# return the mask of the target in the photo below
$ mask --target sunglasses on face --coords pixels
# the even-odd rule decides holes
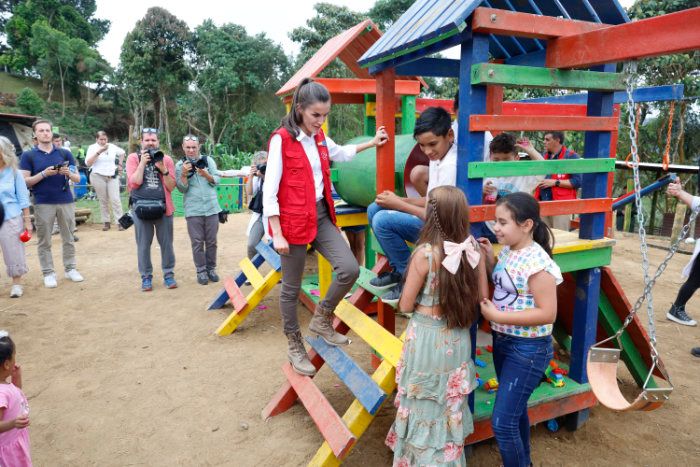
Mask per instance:
[[[199,142],[198,137],[194,136],[185,136],[184,138],[183,136],[183,141],[190,141]]]
[[[142,133],[143,134],[157,134],[159,133],[158,129],[154,128],[143,128]]]

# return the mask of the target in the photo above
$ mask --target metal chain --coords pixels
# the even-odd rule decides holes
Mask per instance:
[[[647,313],[649,321],[649,328],[651,356],[654,365],[658,362],[658,352],[656,348],[656,331],[654,318],[652,290],[657,280],[664,271],[677,250],[680,244],[686,237],[690,230],[690,226],[697,217],[700,211],[700,207],[692,211],[689,221],[683,227],[680,234],[671,246],[666,256],[655,272],[653,278],[649,279],[649,271],[648,248],[644,223],[644,215],[642,203],[637,139],[635,105],[633,95],[637,66],[637,62],[626,62],[623,71],[627,74],[626,81],[628,116],[630,127],[629,133],[631,144],[632,165],[635,191],[635,204],[637,211],[637,219],[639,227],[640,249],[642,256],[642,266],[645,286],[642,294],[637,300],[622,326],[615,335],[617,339],[632,321],[646,299],[647,305]],[[667,380],[670,384],[670,379],[664,370]]]

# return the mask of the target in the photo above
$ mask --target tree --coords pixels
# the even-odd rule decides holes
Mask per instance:
[[[369,10],[368,15],[382,31],[387,31],[393,24],[414,2],[414,0],[377,0],[374,6]]]
[[[266,95],[274,99],[273,93],[281,84],[281,77],[288,69],[288,61],[282,49],[263,34],[250,36],[242,26],[228,23],[218,28],[211,20],[207,20],[194,31],[192,65],[194,79],[191,88],[179,101],[180,114],[194,130],[206,136],[212,144],[218,144],[223,139],[240,141],[243,136],[240,132],[248,130],[241,123],[244,117],[252,114],[261,118],[271,106],[267,103],[262,104],[260,99]],[[278,103],[273,109],[280,109]]]
[[[175,106],[175,98],[185,90],[191,78],[191,71],[185,59],[192,50],[192,35],[186,23],[159,6],[149,9],[143,19],[139,20],[132,31],[128,33],[124,41],[120,58],[121,66],[119,78],[126,89],[132,108],[135,130],[143,125],[148,103],[152,104],[155,125],[165,133],[167,147],[172,148],[167,108]]]
[[[8,44],[11,50],[3,58],[4,63],[17,71],[30,70],[38,63],[39,58],[32,53],[30,44],[34,34],[33,25],[37,22],[43,20],[52,28],[60,31],[70,38],[79,38],[86,42],[89,47],[94,47],[109,31],[110,21],[95,18],[96,4],[95,0],[38,0],[24,1],[6,0],[0,4],[1,8],[0,13],[3,18],[7,18],[7,11],[11,14],[3,30]]]
[[[30,44],[30,49],[33,55],[38,57],[37,66],[44,82],[45,86],[52,82],[56,81],[60,82],[62,101],[62,115],[65,115],[66,100],[65,83],[66,76],[69,68],[73,64],[75,56],[73,50],[73,46],[69,37],[62,32],[52,28],[45,20],[38,20],[32,27],[32,38]],[[51,97],[51,93],[49,93],[49,101]]]
[[[23,88],[19,94],[16,101],[17,107],[23,112],[29,115],[40,115],[44,107],[44,102],[38,94],[33,90],[29,88]]]

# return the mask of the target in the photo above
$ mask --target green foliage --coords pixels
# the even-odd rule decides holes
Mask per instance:
[[[387,31],[393,24],[414,2],[414,0],[377,0],[372,8],[368,12],[369,17],[375,22],[381,31]]]
[[[29,115],[40,115],[44,107],[44,102],[38,94],[34,90],[25,87],[19,94],[16,101],[17,105],[22,112]]]

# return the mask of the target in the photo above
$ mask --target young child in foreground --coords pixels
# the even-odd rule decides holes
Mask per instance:
[[[32,467],[28,429],[29,423],[29,407],[26,398],[21,389],[21,367],[15,363],[15,346],[8,333],[0,329],[0,466],[17,467]],[[11,376],[11,383],[6,381]]]
[[[467,396],[475,387],[475,373],[471,356],[470,326],[478,318],[478,302],[488,292],[484,258],[479,245],[469,232],[467,201],[462,191],[454,187],[442,186],[429,191],[426,209],[426,221],[408,267],[405,283],[399,303],[400,311],[414,311],[407,327],[401,359],[396,368],[397,394],[395,401],[397,416],[384,442],[394,451],[394,466],[435,465],[466,465],[463,449],[464,440],[473,430],[472,416],[468,404]]]
[[[562,282],[561,271],[552,258],[553,237],[550,229],[540,217],[538,202],[529,194],[516,192],[497,200],[495,232],[499,243],[504,246],[495,265],[490,243],[484,239],[480,240],[485,253],[487,269],[494,284],[493,301],[486,299],[481,302],[481,311],[484,318],[490,320],[493,333],[493,360],[499,384],[492,417],[492,426],[504,467],[531,466],[529,434],[530,426],[527,410],[528,399],[540,382],[543,374],[553,355],[551,332],[557,311],[556,286]]]

